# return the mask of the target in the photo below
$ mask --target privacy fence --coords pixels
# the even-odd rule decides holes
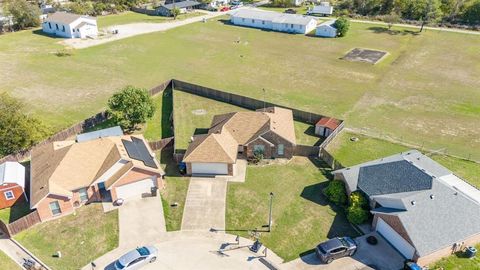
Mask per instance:
[[[41,221],[37,211],[35,210],[27,215],[22,217],[21,218],[16,220],[11,223],[7,224],[0,220],[0,228],[3,232],[7,233],[8,237],[12,237],[22,231],[27,229]]]

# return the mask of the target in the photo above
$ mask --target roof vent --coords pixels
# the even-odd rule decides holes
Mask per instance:
[[[430,199],[432,199],[432,201],[435,197],[434,193],[433,195],[432,193],[430,196]]]
[[[418,157],[417,160],[420,160],[420,157]]]
[[[194,141],[194,137],[192,135],[190,138],[190,142],[193,142]]]
[[[410,204],[414,206],[416,203],[416,201],[412,200],[411,202],[412,203]]]
[[[458,192],[455,192],[452,194],[457,195],[458,195]]]

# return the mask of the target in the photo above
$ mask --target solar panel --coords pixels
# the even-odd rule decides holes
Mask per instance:
[[[141,161],[147,166],[153,168],[158,168],[155,162],[154,161],[154,157],[151,156],[143,140],[133,137],[131,137],[133,141],[130,141],[122,139],[122,142],[130,158]]]

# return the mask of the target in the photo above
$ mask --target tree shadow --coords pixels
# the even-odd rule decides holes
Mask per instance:
[[[197,135],[208,134],[209,128],[195,128],[194,135]]]
[[[10,212],[9,223],[11,223],[17,220],[30,213],[31,212],[28,201],[26,200],[24,196],[21,197],[23,198],[18,199],[10,208]]]
[[[161,122],[162,132],[161,137],[164,138],[170,137],[174,135],[173,128],[173,97],[172,88],[170,87],[166,89],[165,89],[162,94],[163,95],[162,102],[162,113]]]
[[[164,171],[166,176],[178,177],[182,176],[178,168],[177,164],[173,158],[174,149],[173,146],[168,146],[163,148],[160,152],[160,163],[165,165]]]
[[[420,32],[419,31],[405,30],[407,29],[401,30],[394,30],[386,28],[386,27],[373,26],[371,27],[367,28],[375,33],[380,34],[399,35],[405,36],[406,35],[413,35],[415,36],[420,34]]]

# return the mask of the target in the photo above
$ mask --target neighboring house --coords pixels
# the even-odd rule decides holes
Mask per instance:
[[[203,8],[209,10],[217,10],[221,7],[226,6],[228,5],[230,1],[228,0],[212,0],[211,2],[207,4],[203,4],[202,7]]]
[[[315,134],[319,136],[326,137],[328,137],[332,132],[338,128],[341,123],[341,121],[337,119],[328,117],[322,117],[315,125]]]
[[[335,24],[336,20],[332,20],[324,22],[317,26],[315,33],[316,36],[325,37],[337,37],[337,29],[335,26]]]
[[[283,32],[306,34],[314,30],[317,24],[317,20],[311,17],[302,15],[281,13],[256,9],[239,9],[232,13],[230,19],[231,23],[238,25]]]
[[[168,4],[163,5],[157,8],[156,9],[157,14],[161,15],[162,16],[173,16],[172,11],[174,8],[178,8],[181,14],[186,13],[190,10],[197,8],[202,4],[200,2],[194,1],[187,0],[187,1],[176,2]]]
[[[296,145],[296,141],[292,111],[290,110],[278,107],[268,107],[270,108],[247,112],[236,112],[220,115],[216,115],[213,119],[208,134],[198,135],[194,136],[186,152],[183,160],[186,164],[188,174],[227,175],[235,175],[237,155],[246,158],[252,157],[257,153],[262,153],[264,158],[292,158]]]
[[[13,206],[18,199],[24,198],[25,178],[25,167],[19,163],[15,162],[8,161],[0,164],[0,209],[7,208]]]
[[[307,11],[307,14],[313,14],[323,16],[331,16],[333,13],[333,7],[327,2],[321,2],[320,5],[317,5]]]
[[[97,20],[95,17],[79,15],[70,13],[62,12],[57,12],[48,15],[48,16],[44,21],[42,25],[42,29],[44,33],[51,34],[62,37],[69,38],[81,38],[94,37],[98,35]]]
[[[451,254],[456,243],[462,243],[466,246],[475,244],[480,242],[480,191],[457,177],[452,172],[416,150],[406,152],[340,170],[333,171],[334,178],[345,182],[348,194],[358,190],[368,197],[374,217],[372,227],[390,243],[407,259],[413,259],[421,265],[427,265],[443,257]]]
[[[68,141],[62,141],[50,143],[37,147],[32,151],[31,166],[30,209],[36,209],[42,221],[48,220],[74,212],[79,207],[86,203],[100,201],[113,202],[120,198],[127,200],[151,192],[153,188],[163,188],[162,178],[164,174],[143,136],[139,135],[118,136],[95,139],[82,142]]]

